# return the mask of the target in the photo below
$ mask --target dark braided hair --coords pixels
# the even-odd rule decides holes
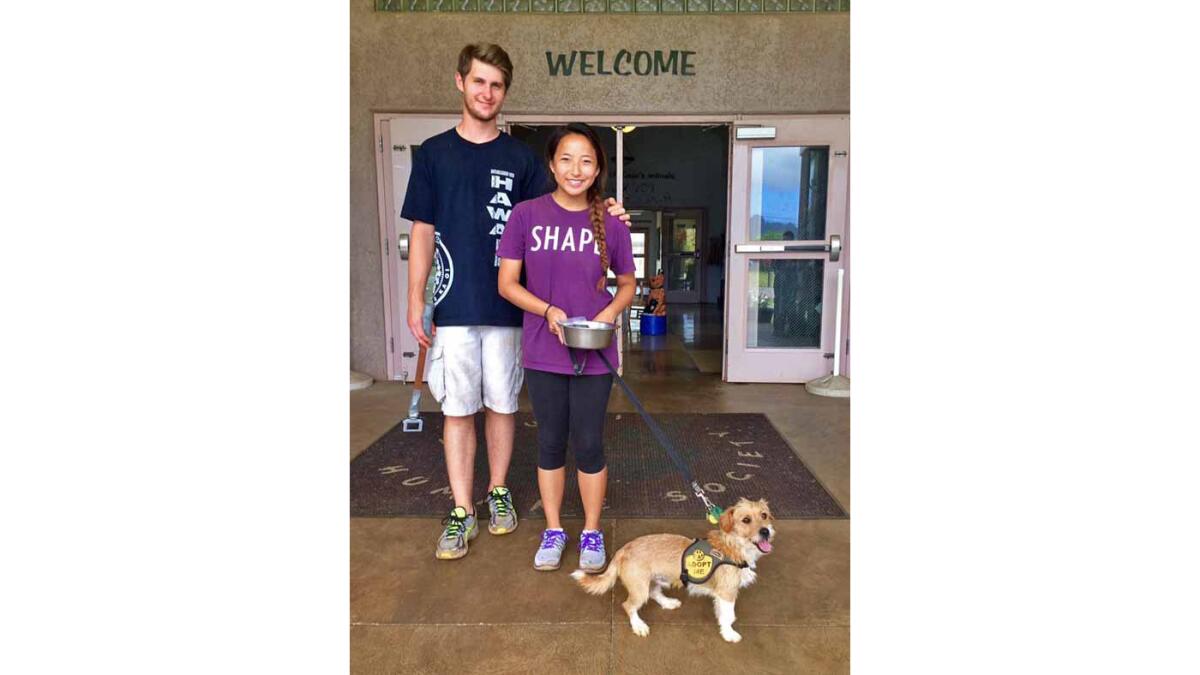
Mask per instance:
[[[568,135],[575,134],[584,136],[592,144],[596,159],[597,172],[595,179],[587,191],[586,196],[590,205],[590,218],[596,243],[599,249],[601,268],[601,275],[597,282],[597,290],[604,290],[609,264],[609,259],[606,241],[604,196],[605,182],[607,171],[607,160],[599,136],[592,127],[583,123],[573,122],[555,129],[549,138],[546,149],[546,160],[553,165],[559,142]]]

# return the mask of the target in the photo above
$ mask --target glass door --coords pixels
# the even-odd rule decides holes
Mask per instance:
[[[703,241],[703,209],[675,209],[663,212],[665,283],[668,303],[695,303],[700,302],[703,267],[700,263],[701,245]]]
[[[832,373],[837,269],[842,265],[848,188],[848,120],[847,116],[745,120],[738,124],[776,130],[772,139],[737,140],[735,131],[733,144],[728,303],[726,317],[727,355],[726,380],[736,382],[802,382]]]

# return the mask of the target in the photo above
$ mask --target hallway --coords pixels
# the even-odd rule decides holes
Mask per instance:
[[[652,631],[646,639],[634,636],[619,605],[626,595],[621,585],[601,598],[585,595],[569,577],[577,554],[569,547],[562,570],[546,573],[531,569],[542,523],[528,518],[514,534],[498,538],[482,532],[466,558],[449,563],[433,560],[432,545],[440,526],[437,518],[352,518],[351,523],[351,621],[352,669],[354,673],[423,672],[526,672],[531,661],[550,671],[576,673],[694,672],[696,664],[754,672],[849,672],[849,520],[795,520],[778,522],[779,547],[759,564],[759,580],[738,598],[736,627],[745,639],[735,646],[720,640],[709,601],[669,591],[684,603],[672,612],[651,605],[641,612]],[[674,305],[670,309],[667,336],[635,337],[624,361],[625,378],[650,412],[756,412],[764,414],[838,502],[849,513],[849,400],[812,397],[799,385],[723,383],[719,378],[722,312],[714,305]],[[399,421],[406,410],[411,388],[402,383],[381,382],[351,394],[351,459]],[[603,523],[610,553],[638,535],[659,531],[699,536],[709,527],[700,519],[606,519]],[[615,387],[609,412],[634,412],[631,402]],[[574,540],[581,522],[565,523]],[[422,411],[436,411],[436,404],[425,397]],[[522,396],[521,411],[530,410],[527,397]],[[661,654],[675,655],[665,663]]]

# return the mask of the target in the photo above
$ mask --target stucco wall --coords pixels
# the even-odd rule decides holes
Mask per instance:
[[[423,14],[374,12],[372,0],[351,0],[350,131],[351,368],[385,380],[385,339],[373,127],[374,112],[456,112],[461,104],[452,79],[458,51],[469,41],[490,41],[504,46],[514,61],[514,82],[504,108],[506,113],[826,113],[849,112],[849,14],[696,16]],[[545,51],[605,50],[609,61],[620,50],[690,50],[695,76],[549,76]]]

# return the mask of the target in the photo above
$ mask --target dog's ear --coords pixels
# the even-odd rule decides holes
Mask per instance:
[[[719,526],[722,531],[728,533],[732,531],[734,524],[734,509],[730,508],[723,512],[719,520]]]

